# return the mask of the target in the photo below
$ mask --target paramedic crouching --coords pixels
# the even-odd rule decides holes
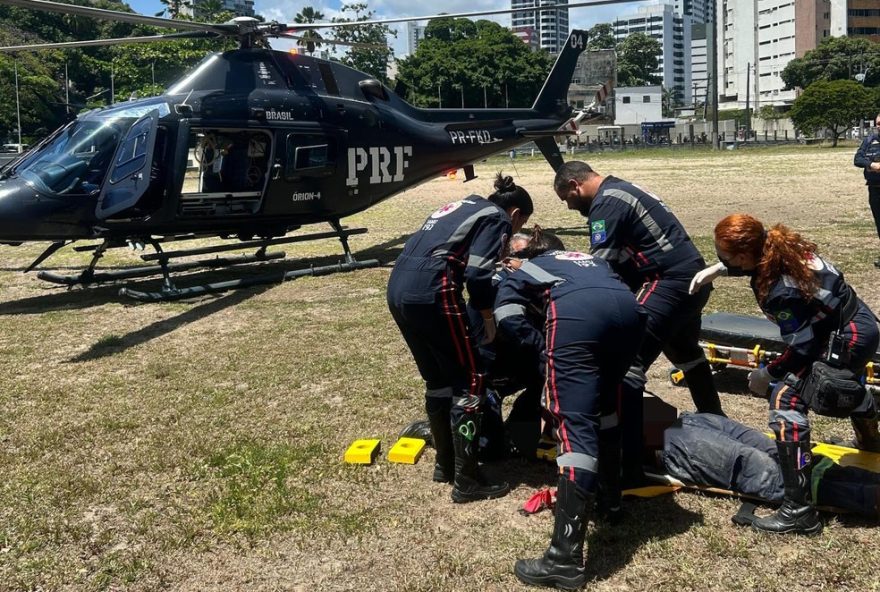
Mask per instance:
[[[753,526],[760,530],[782,533],[818,534],[824,526],[811,503],[810,486],[811,440],[808,407],[827,415],[850,416],[859,449],[880,450],[880,435],[877,430],[877,411],[873,397],[866,393],[853,394],[848,406],[824,409],[824,395],[817,395],[821,377],[836,368],[849,376],[840,388],[859,393],[855,376],[861,373],[876,351],[880,337],[873,313],[856,295],[836,268],[817,254],[817,246],[783,225],[777,225],[767,231],[755,217],[736,213],[722,219],[715,228],[715,246],[720,262],[695,275],[691,288],[696,291],[721,274],[748,276],[758,304],[767,317],[778,325],[787,347],[781,356],[763,368],[752,371],[749,376],[749,388],[758,395],[766,396],[771,385],[769,425],[775,434],[785,490],[784,503],[774,515],[754,521]],[[835,386],[830,397],[838,391]]]
[[[480,410],[485,394],[485,369],[471,340],[462,289],[467,288],[470,302],[482,315],[488,341],[494,339],[495,326],[491,316],[495,291],[492,281],[496,265],[506,249],[509,236],[520,229],[533,211],[532,199],[524,189],[515,185],[512,179],[499,174],[495,184],[496,191],[487,199],[474,195],[447,205],[432,214],[408,240],[391,273],[387,294],[389,308],[413,356],[426,386],[426,409],[436,453],[433,481],[453,483],[452,500],[459,503],[501,497],[509,492],[507,483],[489,483],[478,470],[477,450],[482,414]]]
[[[527,584],[573,589],[583,586],[586,581],[583,552],[584,537],[599,486],[609,495],[619,497],[619,435],[617,403],[623,378],[636,357],[645,325],[645,316],[628,287],[619,280],[604,260],[583,253],[565,252],[558,238],[536,227],[528,247],[520,252],[522,258],[514,264],[518,269],[501,281],[495,303],[495,317],[499,330],[538,352],[545,362],[545,388],[543,406],[552,415],[557,444],[558,486],[554,529],[549,547],[541,558],[517,561],[514,570],[517,577]],[[535,308],[545,312],[544,332],[527,319],[527,310]]]

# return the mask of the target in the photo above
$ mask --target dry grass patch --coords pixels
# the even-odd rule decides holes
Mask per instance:
[[[458,506],[449,501],[449,486],[430,482],[432,451],[415,466],[391,465],[383,458],[372,467],[349,467],[340,462],[344,450],[355,438],[380,437],[386,453],[401,426],[423,415],[422,387],[414,365],[386,309],[384,294],[389,266],[176,303],[140,304],[119,300],[115,288],[63,291],[20,273],[44,245],[0,246],[0,533],[0,590],[362,590],[419,591],[463,589],[520,590],[511,572],[513,559],[538,553],[546,546],[553,518],[546,513],[526,518],[515,512],[536,487],[553,482],[552,466],[512,460],[491,468],[512,481],[512,495],[492,502]],[[688,494],[628,503],[629,519],[617,530],[597,527],[588,534],[589,564],[595,590],[774,590],[784,580],[797,589],[878,590],[871,567],[880,561],[874,526],[847,518],[832,519],[821,539],[775,539],[732,526],[735,500]],[[709,257],[713,224],[730,211],[750,211],[767,220],[786,222],[816,240],[875,310],[880,310],[873,260],[879,252],[860,175],[851,165],[852,149],[790,148],[717,153],[680,151],[597,156],[590,161],[599,170],[632,180],[662,196],[685,223],[699,248]],[[465,186],[441,178],[352,217],[349,225],[370,227],[370,234],[350,239],[361,256],[393,261],[409,232],[439,205],[468,193],[489,194],[493,173],[501,166],[532,192],[537,208],[533,221],[559,230],[571,249],[587,247],[583,218],[565,210],[551,190],[552,173],[543,161],[498,159],[477,167],[479,178]],[[734,418],[759,427],[766,423],[766,403],[744,395],[743,374],[732,374],[720,382],[724,406]],[[297,268],[295,257],[319,257],[327,263],[341,259],[338,240],[327,240],[288,248],[289,261],[256,266],[245,274]],[[709,308],[758,314],[746,283],[732,278],[719,281]],[[669,386],[665,362],[651,368],[649,389],[683,409],[693,409],[687,392]],[[817,418],[814,431],[821,437],[851,435],[845,422]],[[70,272],[87,259],[65,251],[50,263]],[[135,254],[117,250],[101,261],[113,265],[137,265]],[[183,286],[204,280],[207,274],[193,273],[178,281]]]

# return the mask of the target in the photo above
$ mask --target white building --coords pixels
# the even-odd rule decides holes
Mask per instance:
[[[857,7],[868,6],[877,8],[880,4],[877,0],[717,0],[716,15],[720,33],[718,55],[720,108],[745,108],[747,96],[750,107],[757,108],[767,105],[782,106],[791,104],[797,96],[797,90],[786,90],[780,75],[790,61],[813,49],[826,37],[863,34],[854,21],[862,14]]]
[[[640,124],[644,122],[657,122],[662,120],[662,86],[642,86],[640,87],[620,87],[615,89],[615,125],[624,125]]]
[[[425,35],[426,26],[417,24],[416,22],[407,22],[407,45],[408,55],[413,55],[415,52],[420,42],[424,39]]]
[[[691,30],[691,73],[692,101],[692,105],[701,105],[707,102],[708,98],[707,90],[708,88],[708,69],[707,26],[703,23],[693,23]]]
[[[689,105],[692,99],[691,74],[691,17],[677,14],[671,4],[655,4],[639,8],[637,12],[622,16],[613,23],[615,41],[620,42],[633,33],[642,32],[659,41],[662,47],[662,52],[658,57],[658,69],[654,74],[661,77],[664,88],[676,91],[678,102]]]
[[[674,12],[680,15],[691,17],[693,22],[704,24],[710,21],[714,12],[715,4],[715,0],[673,0]]]
[[[536,40],[537,46],[551,53],[558,53],[564,45],[568,37],[569,31],[569,25],[568,8],[564,9],[548,10],[538,12],[525,11],[512,13],[512,28],[514,32],[528,43],[533,44]],[[511,8],[522,8],[548,5],[567,4],[568,0],[511,0]]]

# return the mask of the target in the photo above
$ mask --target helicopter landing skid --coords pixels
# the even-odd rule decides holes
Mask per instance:
[[[61,285],[65,285],[70,287],[142,278],[162,274],[164,268],[160,265],[150,265],[118,270],[95,272],[89,274],[83,273],[76,275],[63,275],[48,271],[42,271],[37,274],[38,279]],[[221,268],[257,262],[280,259],[287,255],[283,252],[272,252],[261,255],[248,255],[228,257],[220,257],[212,259],[171,264],[167,265],[167,270],[172,273],[197,269],[206,269]]]
[[[336,264],[289,271],[282,274],[275,273],[257,277],[240,279],[207,284],[185,288],[164,288],[160,291],[146,292],[124,287],[119,290],[119,294],[139,301],[152,302],[176,300],[260,285],[277,284],[288,280],[306,276],[319,276],[380,266],[380,261],[375,259],[362,261],[354,260]]]

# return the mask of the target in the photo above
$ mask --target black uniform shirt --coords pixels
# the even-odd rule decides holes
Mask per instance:
[[[494,314],[499,329],[508,335],[515,336],[520,343],[539,352],[545,348],[544,336],[540,329],[529,321],[529,311],[540,310],[542,316],[546,318],[546,311],[550,303],[575,292],[586,290],[618,290],[629,294],[629,289],[620,280],[605,261],[600,258],[577,252],[550,251],[524,263],[521,268],[505,277],[499,285]],[[584,315],[590,315],[589,305],[584,305]]]
[[[868,185],[880,185],[880,171],[872,171],[869,167],[872,162],[880,161],[880,132],[875,131],[864,139],[856,153],[854,159],[854,165],[863,169],[864,176]]]
[[[777,324],[787,348],[781,356],[769,364],[767,369],[774,378],[783,378],[789,372],[797,372],[818,359],[826,347],[831,332],[840,326],[840,311],[850,295],[850,287],[845,283],[842,272],[817,255],[807,262],[818,281],[818,288],[811,297],[805,298],[793,279],[786,275],[781,276],[770,288],[764,302],[759,304],[768,319]],[[753,277],[751,284],[757,300],[755,281]]]
[[[605,259],[632,289],[636,289],[644,283],[658,278],[678,278],[689,281],[692,276],[704,267],[704,261],[679,221],[658,197],[632,184],[609,175],[604,179],[590,207],[588,219],[591,239],[591,254]]]
[[[492,282],[496,264],[500,259],[512,231],[510,216],[502,209],[488,200],[476,195],[472,195],[462,200],[448,204],[432,214],[418,230],[406,242],[401,257],[429,259],[446,262],[445,269],[451,269],[457,287],[466,286],[470,297],[470,304],[479,310],[488,309],[492,306],[495,292]],[[440,272],[423,287],[428,291],[442,289],[446,276]]]

